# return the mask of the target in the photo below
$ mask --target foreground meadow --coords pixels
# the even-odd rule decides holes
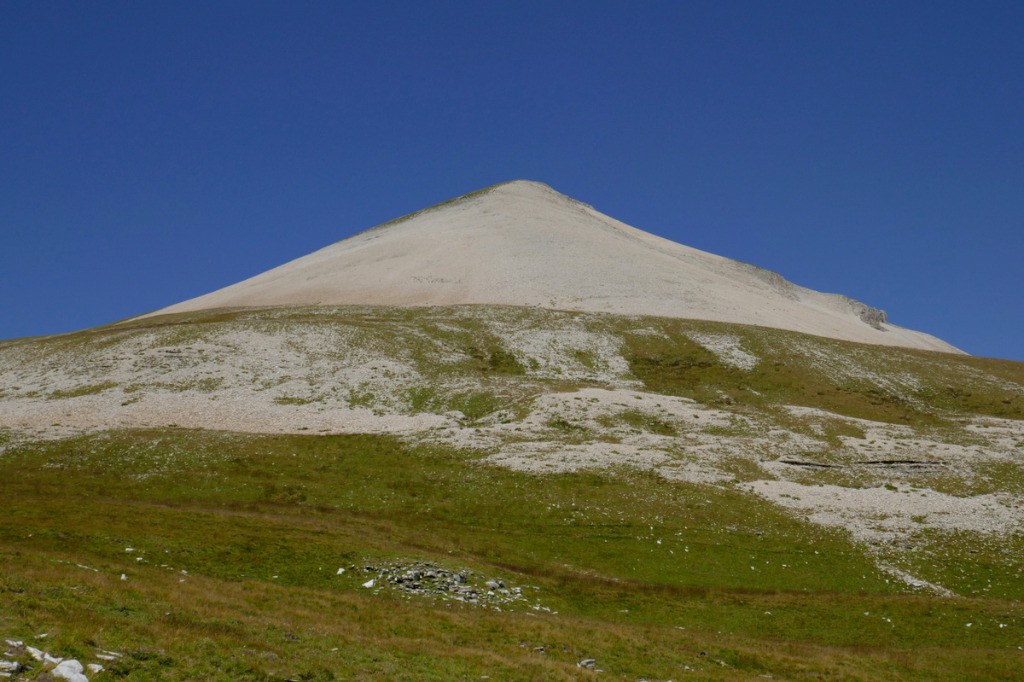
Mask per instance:
[[[699,485],[633,469],[539,475],[487,465],[474,453],[435,445],[411,444],[390,436],[262,436],[163,428],[99,433],[43,443],[10,444],[0,462],[3,510],[0,523],[0,637],[24,644],[11,652],[23,667],[17,679],[35,679],[45,666],[25,653],[26,646],[105,667],[90,680],[428,680],[722,679],[941,680],[1019,679],[1024,631],[1020,581],[1002,580],[1005,546],[950,552],[945,584],[960,593],[985,576],[997,586],[978,597],[943,597],[915,591],[878,568],[874,557],[843,533],[799,520],[777,506],[729,485]],[[468,586],[463,592],[390,580],[413,569],[462,573]]]

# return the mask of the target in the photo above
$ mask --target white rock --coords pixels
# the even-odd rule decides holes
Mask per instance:
[[[68,682],[88,682],[88,678],[83,673],[84,669],[81,663],[74,659],[70,659],[62,662],[55,667],[50,673],[54,678],[68,680]]]
[[[0,661],[0,671],[12,673],[20,671],[20,663],[16,661]]]
[[[345,571],[345,569],[343,568],[338,568],[336,574],[339,575],[343,574]]]
[[[30,646],[26,646],[25,649],[34,659],[38,661],[43,661],[44,653],[40,650]]]
[[[375,583],[375,579],[372,579],[362,584],[364,585],[361,585],[365,588],[370,588],[374,587]]]
[[[86,666],[86,668],[90,674],[98,674],[104,670],[104,666],[95,663],[91,663]]]

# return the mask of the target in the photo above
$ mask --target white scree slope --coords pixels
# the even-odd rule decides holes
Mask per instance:
[[[767,270],[678,244],[619,222],[538,182],[514,181],[482,190],[387,223],[238,283],[152,313],[161,314],[230,307],[361,304],[407,306],[478,304],[532,306],[555,309],[647,315],[759,325],[866,343],[952,352],[961,352],[933,336],[889,324],[882,313],[842,295],[820,293],[794,284]]]

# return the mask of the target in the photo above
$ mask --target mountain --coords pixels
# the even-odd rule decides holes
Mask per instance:
[[[800,289],[771,274],[630,229],[536,183],[510,183],[408,216],[221,291],[148,315],[70,334],[0,341],[0,636],[0,672],[22,680],[56,678],[58,664],[91,680],[635,680],[704,679],[998,680],[1019,678],[1024,616],[1024,363],[971,357],[923,335],[901,330],[847,299]]]
[[[872,344],[960,352],[936,337],[889,324],[884,313],[844,296],[820,293],[792,284],[774,272],[678,244],[619,222],[542,184],[529,181],[514,181],[474,192],[377,227],[224,289],[156,311],[160,314],[221,308],[285,305],[329,305],[442,306],[472,304],[526,306],[553,309],[647,315],[759,325]]]

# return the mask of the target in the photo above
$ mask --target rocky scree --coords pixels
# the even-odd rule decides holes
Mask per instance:
[[[373,577],[361,584],[364,588],[377,590],[386,589],[396,590],[406,594],[446,601],[456,601],[501,610],[501,606],[523,605],[539,611],[551,611],[538,603],[530,604],[525,592],[539,588],[507,585],[503,579],[483,576],[469,570],[450,570],[428,562],[374,562],[365,564],[361,570]],[[353,565],[350,570],[358,570]]]

